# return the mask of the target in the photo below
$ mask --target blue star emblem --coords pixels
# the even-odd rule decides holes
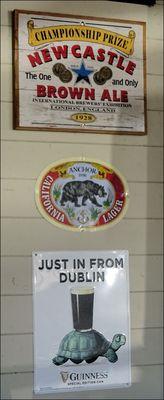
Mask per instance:
[[[86,80],[85,81],[90,84],[90,81],[88,76],[94,71],[90,69],[88,69],[86,68],[84,62],[82,61],[80,68],[72,68],[72,72],[73,71],[78,75],[75,83],[77,83],[82,80]]]

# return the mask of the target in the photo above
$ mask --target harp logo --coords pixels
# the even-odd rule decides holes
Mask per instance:
[[[69,377],[68,372],[60,372],[61,378],[62,376],[62,381],[65,383],[68,379],[68,375]]]

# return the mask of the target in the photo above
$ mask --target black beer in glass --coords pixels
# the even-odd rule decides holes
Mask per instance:
[[[71,290],[72,313],[73,315],[73,323],[74,329],[79,330],[87,330],[92,328],[93,320],[93,310],[94,292],[94,288],[90,288],[84,287],[85,288],[80,287]]]

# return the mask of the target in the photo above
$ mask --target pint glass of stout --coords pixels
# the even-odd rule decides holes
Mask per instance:
[[[93,310],[94,292],[94,288],[90,288],[84,287],[85,288],[79,287],[81,288],[75,288],[71,290],[72,313],[73,315],[73,323],[74,329],[79,330],[87,330],[92,328],[93,318]]]

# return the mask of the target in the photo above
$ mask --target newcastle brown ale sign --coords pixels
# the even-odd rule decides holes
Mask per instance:
[[[70,159],[49,165],[41,174],[38,179],[36,185],[36,201],[39,211],[49,222],[63,228],[76,231],[87,230],[98,230],[115,224],[121,220],[126,211],[129,197],[127,183],[118,170],[113,165],[101,163],[97,161],[80,159]]]
[[[145,99],[146,95],[145,78],[145,23],[133,21],[113,20],[71,15],[63,15],[37,12],[21,11],[15,10],[14,15],[14,123],[16,129],[77,131],[131,134],[146,134]]]

